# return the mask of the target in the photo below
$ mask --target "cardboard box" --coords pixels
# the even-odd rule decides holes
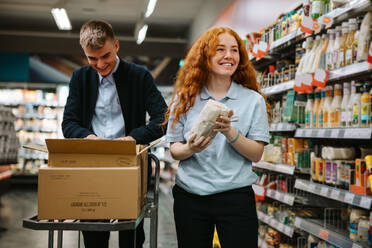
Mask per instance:
[[[141,160],[140,153],[141,155],[141,145],[136,145],[135,141],[107,140],[72,139],[46,139],[47,149],[49,153],[48,164],[51,167],[119,167],[140,166]]]
[[[44,152],[48,152],[48,166],[53,167],[65,168],[68,167],[72,168],[89,167],[126,167],[137,166],[141,168],[141,189],[142,193],[141,200],[142,205],[143,205],[147,190],[148,160],[147,152],[149,148],[158,143],[159,140],[155,142],[150,146],[136,145],[135,141],[107,140],[72,139],[46,139],[45,141],[47,146],[31,145],[24,146],[25,148],[32,149]]]
[[[141,177],[139,167],[135,166],[133,167],[99,168],[65,168],[57,167],[40,168],[38,179],[38,219],[136,219],[140,213],[141,207]]]

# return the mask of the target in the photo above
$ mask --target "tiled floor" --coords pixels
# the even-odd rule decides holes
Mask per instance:
[[[22,228],[22,219],[33,216],[37,211],[37,188],[34,186],[28,186],[16,187],[12,186],[9,191],[0,198],[0,248],[18,248],[22,247],[26,248],[44,248],[48,247],[48,231],[38,231]],[[163,185],[159,200],[159,215],[158,238],[158,248],[170,248],[177,247],[172,207],[173,203],[169,193],[169,189]],[[63,234],[63,247],[78,247],[78,231],[65,231]],[[118,247],[118,237],[117,232],[112,232],[110,239],[110,248]],[[144,248],[149,247],[149,219],[145,219],[145,226],[146,238]],[[82,235],[81,238],[80,247],[84,247],[82,240]],[[2,231],[3,227],[7,230]],[[55,235],[55,240],[58,238]]]

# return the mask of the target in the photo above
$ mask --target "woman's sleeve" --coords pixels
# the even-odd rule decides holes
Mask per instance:
[[[174,121],[175,116],[173,114],[169,116],[169,120],[167,126],[166,140],[169,142],[183,142],[185,141],[184,136],[184,130],[185,114],[182,114],[180,117],[178,122],[172,127],[172,124]]]
[[[247,135],[247,138],[257,141],[262,141],[268,144],[270,139],[268,123],[268,120],[265,101],[263,97],[260,97],[260,100],[255,104],[254,111],[252,117],[250,128]]]

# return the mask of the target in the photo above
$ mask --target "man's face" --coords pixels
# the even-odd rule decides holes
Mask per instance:
[[[93,49],[89,47],[83,47],[84,52],[88,60],[90,66],[92,66],[100,75],[104,77],[108,75],[112,72],[115,67],[116,63],[116,53],[118,52],[119,48],[119,44],[118,40],[113,41],[111,40],[107,40],[102,48],[98,49]]]

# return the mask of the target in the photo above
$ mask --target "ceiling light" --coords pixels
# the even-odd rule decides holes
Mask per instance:
[[[145,25],[139,30],[138,34],[137,43],[139,46],[144,40],[146,36],[147,28],[148,30],[148,25]]]
[[[57,25],[60,30],[71,30],[72,28],[71,24],[66,11],[64,8],[53,8],[51,11],[52,14]]]
[[[148,18],[153,12],[155,8],[157,1],[158,0],[149,0],[149,1],[145,15],[145,18]]]

